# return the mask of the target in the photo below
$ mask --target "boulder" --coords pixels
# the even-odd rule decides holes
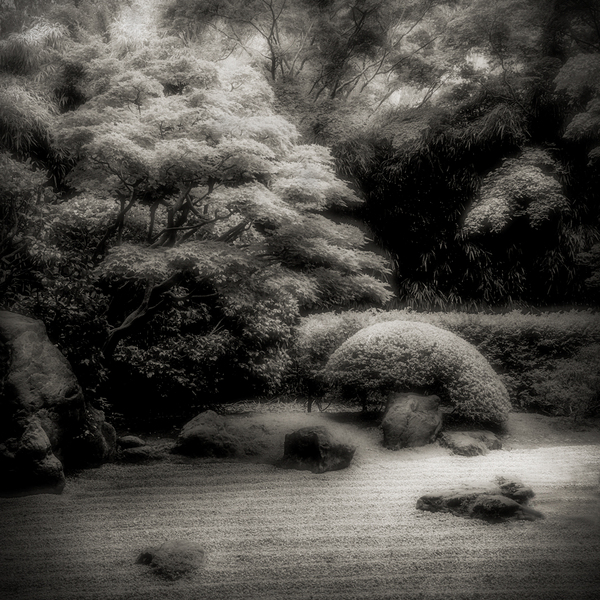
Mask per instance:
[[[306,470],[318,473],[346,468],[350,465],[355,452],[356,447],[339,439],[323,426],[309,426],[300,429],[285,436],[283,457],[278,463],[279,467]]]
[[[0,442],[4,447],[0,464],[0,487],[9,488],[18,483],[26,488],[46,487],[49,481],[55,482],[54,489],[60,489],[64,482],[63,467],[81,467],[100,464],[114,457],[116,436],[113,426],[106,423],[103,412],[89,406],[68,361],[48,339],[44,326],[40,321],[5,311],[0,311]]]
[[[209,410],[201,413],[184,425],[178,437],[174,451],[185,455],[199,457],[215,457],[222,458],[245,454],[245,450],[240,440],[226,429],[226,419],[213,411]]]
[[[486,455],[491,450],[502,449],[502,442],[496,435],[488,431],[470,431],[468,432],[443,432],[438,439],[441,445],[450,449],[455,454],[466,456]]]
[[[139,564],[145,564],[150,566],[154,573],[166,579],[173,580],[191,576],[201,568],[204,562],[205,554],[201,547],[196,543],[185,540],[175,540],[171,541],[167,541],[157,548],[153,547],[146,548],[141,552],[136,561]]]
[[[32,417],[28,423],[20,439],[13,438],[6,441],[0,449],[2,474],[2,486],[3,490],[17,491],[26,490],[39,493],[61,493],[65,485],[65,477],[62,463],[53,455],[50,441],[40,423],[36,418]]]
[[[460,516],[482,519],[492,522],[502,522],[510,519],[529,520],[544,518],[543,514],[527,505],[530,498],[534,497],[534,492],[519,481],[513,479],[497,478],[498,486],[491,486],[487,488],[464,488],[426,494],[420,497],[415,508],[426,511],[451,513]]]
[[[388,407],[382,423],[382,427],[384,439],[383,443],[386,448],[396,450],[407,447],[417,447],[426,445],[434,441],[442,426],[442,413],[439,407],[439,397],[434,395],[430,396],[425,396],[412,393],[401,393],[393,396],[388,403]]]

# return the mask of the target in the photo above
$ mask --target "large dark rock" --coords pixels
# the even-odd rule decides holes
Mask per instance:
[[[227,429],[225,418],[209,410],[201,413],[184,425],[178,437],[174,451],[185,455],[199,457],[215,457],[222,458],[245,454],[245,450],[240,440]]]
[[[114,428],[105,421],[103,412],[93,408],[85,402],[82,391],[67,360],[49,340],[43,324],[37,320],[0,310],[0,442],[3,447],[0,462],[0,487],[10,489],[16,486],[32,490],[49,486],[56,491],[64,486],[63,467],[82,467],[100,464],[114,457],[116,436]]]
[[[32,417],[19,440],[12,438],[3,445],[4,452],[2,452],[4,458],[2,488],[12,490],[21,490],[28,489],[32,492],[61,493],[65,485],[65,477],[62,463],[54,456],[49,438],[36,417]]]
[[[305,427],[285,436],[283,457],[277,465],[284,468],[291,468],[303,470],[309,470],[315,473],[319,473],[346,468],[350,465],[355,452],[356,447],[339,439],[323,426],[311,426]]]
[[[531,520],[544,518],[543,514],[526,505],[534,495],[533,491],[521,482],[513,479],[497,478],[498,485],[487,488],[467,488],[451,490],[426,494],[419,498],[416,505],[417,509],[433,512],[446,512],[461,516],[483,519],[492,522],[502,522],[510,519]]]
[[[185,540],[174,540],[165,542],[160,546],[156,548],[152,547],[144,549],[137,559],[136,563],[149,565],[155,574],[170,580],[174,580],[190,576],[197,572],[202,566],[205,558],[205,554],[201,547],[196,543]]]
[[[426,396],[411,393],[401,393],[393,396],[388,403],[388,408],[382,423],[382,427],[384,439],[383,443],[386,448],[396,450],[407,447],[417,447],[426,445],[434,441],[442,426],[442,413],[439,407],[439,399],[436,395]]]
[[[466,456],[486,455],[491,450],[502,449],[502,442],[496,435],[488,431],[469,431],[467,432],[443,432],[438,439],[441,445],[450,449],[455,454]]]

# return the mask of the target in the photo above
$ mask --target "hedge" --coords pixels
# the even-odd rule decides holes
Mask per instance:
[[[589,356],[595,356],[592,348],[600,343],[600,316],[592,310],[574,310],[563,312],[526,313],[516,310],[502,314],[450,312],[420,312],[407,309],[388,311],[374,310],[316,314],[302,319],[291,354],[293,359],[293,380],[296,388],[308,394],[317,395],[324,393],[327,388],[322,371],[333,352],[355,333],[368,326],[387,321],[405,320],[427,323],[452,332],[475,346],[491,365],[506,386],[513,407],[522,410],[536,410],[554,414],[575,414],[585,416],[594,412],[600,391],[595,376],[599,368]],[[590,390],[588,403],[573,411],[562,406],[572,394],[578,394],[577,389],[566,384],[565,369],[581,360],[589,366],[585,384]],[[551,381],[555,389],[551,394],[542,394],[541,381]]]

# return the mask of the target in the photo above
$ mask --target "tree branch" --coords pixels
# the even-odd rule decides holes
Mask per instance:
[[[95,262],[100,255],[104,253],[105,248],[108,241],[117,231],[122,232],[124,224],[125,216],[137,201],[137,192],[136,188],[133,188],[129,202],[127,205],[123,199],[121,203],[121,208],[114,222],[108,229],[96,247],[93,254],[92,259]]]
[[[110,361],[119,341],[125,337],[130,330],[138,326],[154,314],[164,301],[164,295],[178,283],[183,278],[183,273],[178,272],[160,283],[155,285],[153,281],[148,282],[144,291],[143,297],[138,307],[129,314],[118,327],[111,329],[102,348],[102,352],[106,360]],[[157,302],[151,306],[150,301],[158,295]]]

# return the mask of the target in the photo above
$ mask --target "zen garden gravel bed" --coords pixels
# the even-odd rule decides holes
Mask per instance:
[[[358,448],[350,468],[318,475],[306,471],[282,470],[258,457],[248,460],[193,459],[169,455],[162,461],[145,464],[108,464],[69,478],[63,494],[1,498],[0,596],[3,600],[220,599],[452,599],[597,599],[600,586],[600,442],[597,432],[560,431],[535,415],[514,417],[513,429],[505,437],[505,449],[474,457],[455,456],[437,444],[393,452],[381,447],[376,427],[355,427],[344,418],[317,413],[311,415],[290,413],[266,417],[265,431],[273,431],[274,423],[323,422],[352,431]],[[487,486],[499,475],[517,476],[536,491],[531,505],[546,516],[544,520],[496,523],[416,510],[415,503],[422,494],[458,485]],[[168,540],[184,540],[199,545],[206,552],[202,568],[193,575],[173,581],[159,577],[136,559],[144,548],[158,546]],[[523,437],[528,429],[534,443]]]

